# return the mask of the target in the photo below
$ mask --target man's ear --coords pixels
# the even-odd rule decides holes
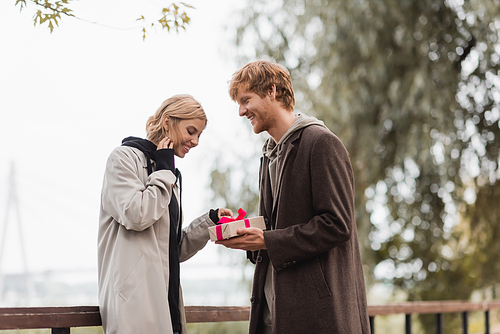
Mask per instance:
[[[268,92],[269,95],[272,100],[275,99],[276,99],[276,85],[274,84],[270,86]]]

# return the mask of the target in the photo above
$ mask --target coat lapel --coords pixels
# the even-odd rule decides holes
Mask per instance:
[[[269,177],[269,160],[266,156],[261,157],[260,173],[259,177],[260,181],[260,214],[267,218],[271,218],[272,208],[272,195]]]
[[[276,213],[277,205],[281,190],[281,182],[283,177],[285,166],[287,165],[287,161],[289,157],[290,153],[295,146],[295,141],[300,138],[301,132],[302,134],[303,129],[299,129],[285,142],[284,147],[283,157],[281,162],[279,168],[277,179],[277,185],[275,197],[273,203],[273,207],[272,212],[273,222],[277,221],[276,220]]]

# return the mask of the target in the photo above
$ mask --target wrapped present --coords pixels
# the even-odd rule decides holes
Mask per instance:
[[[219,221],[219,225],[208,227],[210,238],[212,241],[216,241],[220,240],[227,239],[238,236],[237,230],[240,228],[256,227],[266,231],[266,227],[264,219],[262,216],[250,218],[243,218],[247,214],[241,207],[238,211],[238,217],[234,218],[226,217],[222,217]]]

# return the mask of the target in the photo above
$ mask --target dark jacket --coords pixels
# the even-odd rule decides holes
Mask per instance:
[[[283,145],[283,162],[278,173],[278,191],[274,205],[271,192],[268,167],[269,159],[265,156],[261,158],[260,177],[260,214],[269,221],[274,229],[263,232],[267,249],[251,254],[256,264],[251,301],[250,334],[262,333],[262,306],[266,302],[263,291],[268,264],[272,263],[274,275],[273,334],[313,333],[370,334],[364,279],[354,213],[354,181],[349,155],[340,140],[326,128],[318,125],[312,125],[296,131]]]

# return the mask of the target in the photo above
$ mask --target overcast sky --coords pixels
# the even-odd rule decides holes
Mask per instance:
[[[237,116],[237,105],[230,100],[227,91],[227,82],[237,67],[231,42],[232,30],[224,30],[224,26],[234,24],[235,2],[228,0],[186,1],[197,8],[189,12],[192,20],[186,31],[178,34],[161,31],[150,34],[144,42],[139,30],[114,29],[65,17],[51,35],[45,26],[32,27],[33,5],[20,13],[14,0],[0,1],[0,140],[3,145],[0,163],[0,237],[4,232],[4,223],[8,221],[8,227],[2,268],[6,273],[23,271],[18,229],[18,219],[12,207],[6,220],[8,189],[11,165],[15,166],[18,197],[29,271],[82,268],[94,270],[97,266],[96,243],[100,194],[103,172],[108,155],[127,135],[145,137],[145,122],[166,98],[179,93],[189,93],[202,104],[209,118],[208,127],[202,135],[199,146],[182,159],[175,160],[183,175],[184,186],[183,199],[186,223],[211,208],[208,174],[216,159],[224,157],[226,162],[231,160],[235,146],[254,145],[241,130],[246,124]],[[78,2],[74,13],[86,19],[119,28],[134,27],[137,16],[161,8],[152,1],[113,0],[104,2],[93,0]],[[192,260],[196,265],[211,257],[216,246],[212,244]]]

